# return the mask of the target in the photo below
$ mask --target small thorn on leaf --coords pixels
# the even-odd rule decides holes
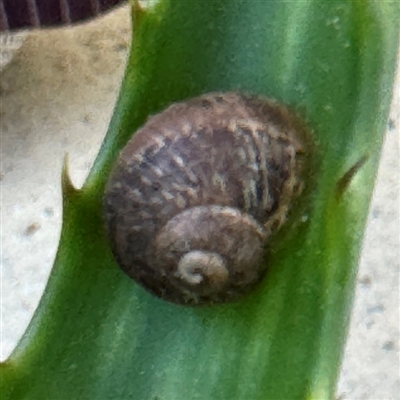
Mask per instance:
[[[61,177],[62,191],[64,195],[73,192],[77,191],[77,190],[74,186],[70,177],[69,170],[69,157],[68,153],[67,153],[64,158],[62,169]]]
[[[359,159],[339,180],[337,183],[336,188],[336,196],[338,199],[342,196],[344,192],[349,186],[353,178],[356,174],[364,165],[367,161],[369,156],[365,155]]]

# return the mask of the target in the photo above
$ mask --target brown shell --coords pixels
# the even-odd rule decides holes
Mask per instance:
[[[249,291],[263,276],[266,266],[263,260],[263,247],[267,238],[285,222],[290,202],[301,190],[299,153],[304,152],[302,124],[285,107],[265,98],[230,92],[208,94],[181,103],[173,104],[163,112],[150,118],[121,151],[107,185],[104,197],[104,213],[107,230],[113,252],[121,268],[132,278],[153,294],[166,300],[181,304],[211,304],[231,301]]]

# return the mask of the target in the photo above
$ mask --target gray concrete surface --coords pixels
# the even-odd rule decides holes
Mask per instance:
[[[60,170],[64,154],[69,152],[72,180],[77,187],[82,184],[102,141],[112,110],[122,76],[130,34],[128,9],[125,7],[97,21],[77,28],[33,33],[28,35],[12,61],[3,69],[0,82],[1,156],[0,182],[1,186],[1,360],[7,357],[24,331],[41,296],[54,258],[60,230],[61,214]],[[357,290],[348,341],[337,392],[340,399],[370,399],[388,400],[400,399],[399,330],[400,198],[399,134],[400,130],[400,78],[398,77],[376,188],[371,206],[358,277]]]

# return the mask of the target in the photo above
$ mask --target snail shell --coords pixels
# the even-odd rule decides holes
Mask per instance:
[[[181,103],[173,104],[163,112],[150,118],[136,133],[120,153],[106,187],[104,198],[104,214],[107,231],[115,258],[123,270],[146,289],[160,298],[179,304],[206,304],[227,302],[239,298],[261,280],[266,268],[264,260],[264,245],[269,236],[285,222],[290,203],[302,189],[300,153],[304,152],[302,123],[284,107],[266,98],[230,92],[207,94]]]

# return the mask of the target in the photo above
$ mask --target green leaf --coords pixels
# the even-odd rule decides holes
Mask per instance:
[[[146,11],[134,6],[135,34],[124,80],[109,130],[94,166],[82,190],[75,190],[63,173],[64,205],[63,227],[57,257],[44,295],[27,331],[9,359],[1,365],[1,392],[4,399],[235,399],[324,399],[333,397],[353,294],[358,255],[377,167],[390,98],[397,52],[399,3],[376,1],[254,1],[248,0],[180,1],[164,0]],[[195,308],[176,306],[152,297],[122,273],[113,260],[105,236],[100,212],[102,190],[116,154],[148,116],[173,102],[205,92],[239,90],[266,95],[286,103],[307,121],[315,142],[308,178],[308,189],[295,208],[290,228],[282,230],[270,244],[268,276],[256,291],[235,304]]]

